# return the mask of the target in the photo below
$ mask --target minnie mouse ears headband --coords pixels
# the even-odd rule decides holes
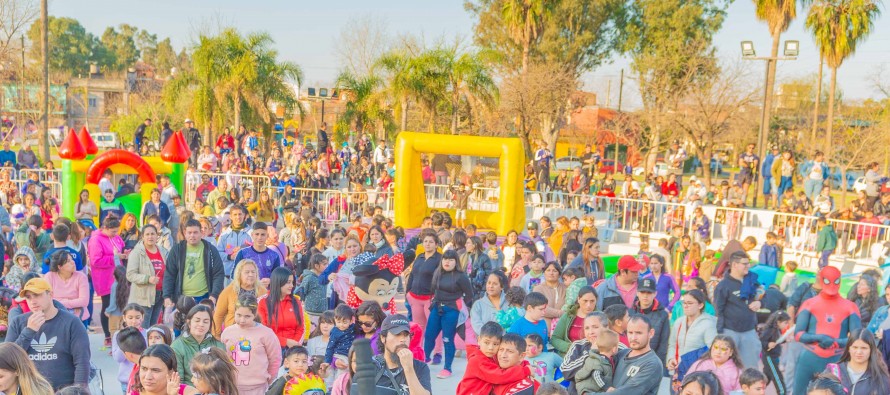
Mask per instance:
[[[373,276],[384,270],[388,270],[396,276],[400,275],[404,269],[404,258],[402,254],[396,254],[392,256],[384,255],[372,262],[362,263],[355,267],[353,273],[358,276]]]

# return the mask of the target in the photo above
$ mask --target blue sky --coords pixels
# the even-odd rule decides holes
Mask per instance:
[[[170,37],[177,49],[190,42],[200,27],[219,22],[236,26],[240,31],[267,31],[272,35],[283,58],[297,62],[303,68],[307,84],[312,85],[330,83],[339,71],[338,58],[333,49],[342,29],[352,19],[369,15],[386,23],[390,34],[406,33],[424,36],[429,41],[442,36],[452,39],[457,36],[471,39],[473,21],[460,0],[310,1],[257,0],[251,1],[217,0],[155,0],[150,2],[131,0],[90,0],[86,1],[50,1],[50,15],[76,18],[92,33],[99,35],[107,26],[128,23],[147,30],[161,37]],[[890,79],[890,15],[885,15],[875,23],[875,32],[840,69],[838,75],[839,84],[846,98],[856,99],[879,97],[869,77],[882,65],[887,65],[886,79]],[[721,59],[734,62],[740,57],[739,42],[744,39],[753,40],[759,55],[767,54],[771,42],[766,26],[755,19],[752,1],[738,0],[729,7],[727,20],[715,40]],[[803,29],[803,15],[799,15],[783,38],[801,41],[801,55],[797,60],[778,63],[778,80],[814,75],[818,67],[818,57],[811,35]],[[599,93],[601,105],[606,102],[606,91],[611,80],[610,100],[613,106],[617,103],[617,89],[620,70],[628,67],[628,59],[618,58],[612,63],[601,67],[584,76],[585,89]],[[633,81],[625,80],[625,106],[635,107],[639,102]],[[750,62],[753,85],[763,74],[763,62]]]

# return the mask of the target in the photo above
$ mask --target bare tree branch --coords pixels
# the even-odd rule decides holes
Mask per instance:
[[[25,34],[27,29],[36,18],[39,10],[39,6],[35,0],[0,0],[0,63],[8,61],[11,56],[13,51],[21,50],[20,37]]]
[[[361,76],[369,75],[377,59],[388,50],[392,41],[387,28],[388,24],[384,18],[377,17],[370,15],[352,18],[344,26],[334,47],[334,53],[339,59],[344,69],[354,75]]]

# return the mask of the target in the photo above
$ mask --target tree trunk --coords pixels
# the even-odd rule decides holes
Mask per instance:
[[[530,49],[530,37],[524,40],[522,51],[522,68],[521,73],[526,75],[528,68]]]
[[[554,118],[547,116],[542,121],[541,129],[542,138],[553,156],[556,151],[556,146],[560,130],[558,125],[558,121]]]
[[[764,97],[764,105],[761,128],[763,132],[761,138],[763,140],[758,142],[758,149],[760,153],[760,157],[763,158],[765,153],[768,152],[767,147],[769,140],[770,124],[772,105],[772,98],[774,90],[777,60],[769,60],[767,68],[767,78]],[[772,58],[777,58],[780,44],[780,32],[774,32],[772,36],[773,40],[772,44],[771,53]]]
[[[236,93],[233,97],[234,111],[234,117],[235,125],[240,125],[241,123],[241,98],[240,94]]]
[[[846,177],[847,171],[847,166],[839,166],[841,171],[841,180],[840,184],[841,188],[841,199],[837,206],[838,208],[846,207],[847,187],[848,186]]]
[[[710,160],[712,153],[713,148],[713,144],[706,144],[703,148],[698,150],[704,170],[703,174],[704,181],[704,185],[709,189],[711,185],[712,175],[710,167]]]
[[[820,59],[818,75],[817,88],[812,126],[810,150],[811,157],[815,153],[817,145],[815,142],[818,128],[818,123],[819,109],[821,102],[823,75],[823,67],[824,59],[820,54]]]
[[[533,158],[533,154],[531,145],[530,140],[530,131],[528,130],[526,121],[520,116],[519,133],[518,133],[523,146],[523,149],[525,153],[526,161],[523,161],[523,166],[528,163],[531,158]]]
[[[451,135],[457,135],[458,123],[458,112],[459,98],[459,94],[455,94],[452,98],[451,119]]]
[[[826,133],[825,156],[827,160],[831,161],[832,140],[833,126],[833,121],[835,101],[836,89],[837,67],[831,67],[831,77],[829,91],[830,89],[830,95],[828,103]]]
[[[408,115],[409,104],[409,100],[407,96],[403,96],[401,99],[401,107],[402,109],[400,127],[401,131],[407,131]]]

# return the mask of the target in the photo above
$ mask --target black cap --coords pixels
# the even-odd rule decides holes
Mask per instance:
[[[398,334],[404,332],[410,332],[410,321],[403,315],[399,314],[396,314],[385,317],[381,326],[381,330],[386,332],[389,334]]]
[[[645,292],[656,293],[656,287],[654,279],[647,277],[648,278],[643,278],[638,281],[638,285],[637,290],[639,292]]]
[[[531,229],[536,230],[538,229],[538,225],[537,223],[533,221],[529,221],[527,224],[527,229]]]

